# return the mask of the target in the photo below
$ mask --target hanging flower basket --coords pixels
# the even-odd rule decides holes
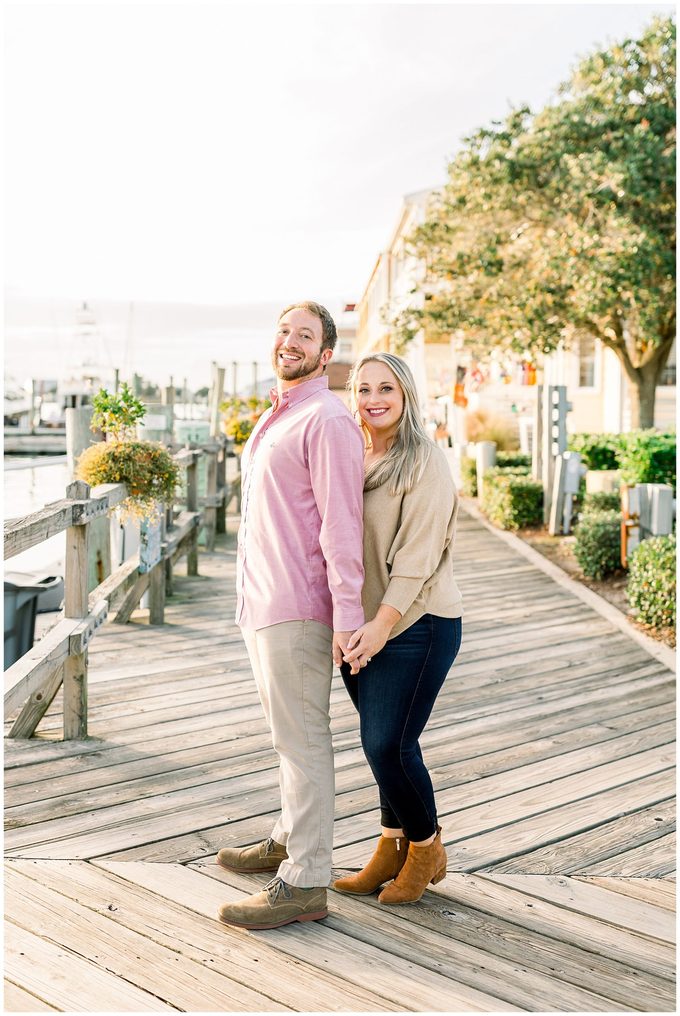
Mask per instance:
[[[169,504],[174,500],[176,487],[179,481],[179,469],[166,448],[159,443],[136,440],[117,440],[90,445],[78,458],[76,476],[93,486],[108,483],[124,483],[128,486],[129,496],[120,506],[124,515],[149,519],[158,514],[157,502]]]
[[[138,440],[133,437],[135,426],[146,415],[146,407],[134,394],[125,382],[119,392],[111,393],[102,388],[93,400],[94,412],[90,428],[103,430],[107,435],[107,440],[90,446],[78,458],[75,476],[93,486],[109,483],[126,483],[129,495],[118,507],[122,516],[151,520],[159,515],[159,503],[172,504],[179,479],[179,469],[166,448],[160,443]]]

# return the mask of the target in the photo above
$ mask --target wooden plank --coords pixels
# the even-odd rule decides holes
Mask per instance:
[[[49,678],[54,669],[62,664],[68,654],[69,638],[79,627],[80,619],[69,618],[60,622],[46,634],[42,640],[35,645],[14,664],[5,671],[4,679],[5,695],[5,716],[10,715],[21,706],[28,696],[38,690],[42,682]]]
[[[3,999],[3,1012],[27,1012],[50,1011],[57,1011],[55,1007],[46,1003],[5,978],[4,984]]]
[[[163,559],[150,571],[149,594],[149,623],[152,625],[161,625],[164,623],[165,601],[165,565]]]
[[[177,964],[177,951],[154,943],[147,934],[132,931],[109,917],[110,909],[116,906],[115,897],[107,905],[102,899],[97,910],[86,907],[10,867],[6,871],[8,917],[17,924],[27,925],[46,942],[83,958],[96,957],[96,965],[124,982],[180,1011],[191,1011],[199,1006],[208,1011],[227,1012],[237,1010],[256,1012],[265,1010],[282,1011],[288,1009],[257,990],[183,956]]]
[[[399,1001],[403,1008],[436,1011],[518,1011],[505,1000],[467,986],[457,980],[455,968],[449,964],[446,970],[439,973],[428,970],[414,962],[404,962],[388,953],[389,943],[385,942],[378,946],[356,941],[349,935],[336,931],[326,920],[303,926],[297,924],[289,925],[284,936],[273,931],[258,932],[258,940],[265,941],[271,950],[320,966],[333,974],[394,1001]],[[182,866],[174,866],[172,879],[157,865],[107,863],[100,866],[149,889],[161,893],[167,898],[203,916],[212,917],[222,903],[243,899],[244,891],[232,887],[228,882],[214,880]]]
[[[645,901],[674,913],[676,908],[676,887],[674,882],[655,878],[639,877],[635,878],[623,877],[575,876],[576,881],[586,881],[590,884],[603,886],[610,891],[617,892],[634,899]]]
[[[125,878],[84,862],[22,862],[11,862],[25,875],[49,886],[64,896],[95,912],[103,912],[110,922],[140,934],[192,963],[200,964],[210,971],[220,970],[239,983],[250,987],[266,982],[268,996],[282,1007],[286,1006],[297,1011],[308,1011],[317,1007],[321,998],[327,1009],[345,1011],[394,1011],[402,1009],[400,1004],[332,974],[321,965],[316,966],[304,960],[296,961],[272,949],[256,935],[246,935],[217,921],[213,912],[201,914],[167,899],[164,892],[151,891],[135,883],[134,873],[125,872]],[[174,877],[175,867],[165,868],[167,876]]]
[[[546,874],[552,872],[559,872],[567,875],[579,873],[587,866],[591,866],[598,862],[612,859],[631,848],[642,846],[675,830],[675,805],[673,797],[654,805],[640,808],[600,824],[595,831],[591,828],[555,841],[502,863],[495,863],[492,871],[500,873]]]
[[[70,500],[62,499],[26,516],[6,522],[4,529],[4,556],[6,560],[68,529],[73,524],[73,504]]]
[[[49,942],[16,924],[7,922],[5,926],[5,976],[59,1011],[72,1012],[72,1001],[76,989],[80,1008],[92,1012],[132,1012],[163,1011],[175,1008],[147,992],[98,967],[95,963],[75,955],[69,950]]]
[[[534,818],[533,831],[539,823],[547,830],[560,828],[561,816],[556,810],[565,805],[578,805],[579,820],[588,815],[597,816],[603,800],[595,801],[595,794],[624,789],[615,799],[624,802],[629,784],[637,781],[647,793],[657,793],[659,787],[672,786],[673,746],[662,746],[590,769],[586,781],[582,771],[559,777],[561,759],[552,759],[518,770],[509,777],[506,773],[480,779],[471,784],[451,788],[438,794],[438,814],[446,835],[447,817],[452,815],[453,837],[446,839],[452,861],[459,870],[471,870],[470,865],[482,866],[486,851],[496,850],[499,842],[507,843],[507,857],[526,841],[524,820]],[[370,814],[367,821],[352,815],[355,842],[362,834],[372,837],[371,823],[374,817]],[[352,866],[358,860],[356,848],[340,852],[339,863]],[[630,787],[631,801],[639,798],[640,788]],[[348,820],[340,820],[336,832],[340,833]],[[522,791],[525,777],[530,786]]]
[[[113,620],[113,624],[126,624],[129,620],[132,613],[139,603],[142,596],[146,591],[149,585],[150,579],[149,572],[137,576],[134,585],[128,590]]]
[[[643,845],[619,853],[615,856],[583,866],[580,873],[587,874],[626,876],[633,878],[643,876],[665,878],[674,874],[676,869],[676,839],[674,834],[667,834]]]
[[[524,894],[534,896],[573,911],[591,916],[650,938],[670,943],[675,943],[675,921],[668,911],[646,902],[631,899],[608,889],[607,880],[601,880],[597,885],[586,879],[576,880],[557,875],[538,876],[532,875],[500,875],[494,872],[494,883],[517,889]]]
[[[139,553],[136,552],[121,565],[89,594],[88,601],[90,611],[98,600],[103,600],[110,603],[115,596],[126,591],[136,580],[139,564]]]
[[[475,950],[475,954],[467,953],[479,968],[506,976],[510,986],[520,982],[519,987],[535,997],[528,1007],[562,1011],[578,1007],[577,999],[571,994],[574,989],[588,991],[599,997],[609,1001],[607,1009],[663,1009],[672,995],[672,983],[592,951],[517,925],[503,916],[490,916],[470,907],[457,904],[454,909],[446,898],[428,890],[416,907],[388,908],[380,905],[374,896],[357,899],[341,897],[341,910],[356,926],[355,936],[361,938],[374,921],[386,924],[385,933],[391,939],[395,934],[393,916],[402,916],[405,949],[423,943],[423,931],[436,935],[431,947],[437,949],[437,939],[445,957],[459,956],[461,948]],[[541,1007],[541,992],[552,985],[552,1000]],[[372,912],[370,918],[363,916],[367,909]],[[207,865],[204,869],[208,874],[212,869]]]
[[[560,771],[560,760],[547,760],[511,774],[504,773],[445,790],[437,794],[440,819],[456,811],[456,841],[453,848],[454,856],[466,857],[478,846],[458,843],[485,828],[494,830],[508,821],[506,814],[510,809],[517,828],[520,818],[539,815],[562,804],[586,797],[586,802],[596,792],[636,778],[639,782],[648,773],[656,773],[672,764],[674,753],[671,748],[662,746],[600,766],[590,774],[587,789],[580,773],[552,780],[550,800],[546,800],[544,784]],[[95,837],[102,837],[102,823],[117,826],[117,832],[124,833],[140,814],[146,818],[150,816],[149,801],[141,800],[108,808],[105,819],[96,810],[88,809],[81,815],[61,817],[7,833],[5,847],[12,852],[27,845],[67,839],[75,847],[73,838],[90,840],[89,831],[96,830]],[[229,784],[223,779],[205,785],[159,794],[154,798],[153,817],[172,811],[178,824],[185,804],[193,814],[198,807],[222,798]],[[339,822],[339,831],[349,822],[353,823],[355,837],[362,827],[372,838],[374,821],[375,793],[371,787],[365,797],[363,820],[358,817],[356,799],[353,800],[351,817]],[[249,797],[246,806],[252,814],[276,808],[276,799],[271,784],[262,791]],[[513,793],[516,787],[531,785],[530,770],[534,772],[533,782],[537,788]]]
[[[32,824],[50,819],[56,810],[61,817],[83,811],[89,812],[117,803],[225,778],[226,756],[224,745],[209,746],[209,752],[185,754],[186,767],[166,754],[160,758],[150,756],[131,764],[110,765],[103,772],[99,768],[68,778],[61,774],[49,780],[42,780],[26,794],[6,793],[5,817],[15,824]],[[520,767],[525,760],[515,745],[507,749],[485,756],[483,760],[463,757],[456,762],[437,769],[434,753],[428,751],[428,762],[436,792],[480,778],[485,772],[500,773]],[[665,743],[670,724],[658,724],[641,733],[616,738],[612,729],[603,749],[595,746],[607,761],[624,756],[633,750]],[[354,810],[363,799],[371,808],[375,798],[373,778],[364,762],[363,753],[357,751],[357,763],[336,782],[337,794],[346,788],[354,792]],[[562,738],[555,737],[523,746],[528,754],[546,758],[559,753],[561,744],[574,743],[574,735],[571,731]],[[588,755],[573,751],[559,757],[564,760],[563,773],[587,764]],[[115,783],[115,792],[105,791],[103,796],[97,790]],[[451,754],[443,743],[439,752],[443,758]],[[368,793],[361,798],[356,791],[366,787]],[[229,764],[229,779],[233,779],[233,765]],[[275,773],[271,789],[279,786]],[[212,698],[212,689],[208,688],[207,701]],[[530,781],[520,777],[523,784],[528,786]],[[199,765],[191,765],[192,760],[201,761]],[[272,757],[268,752],[269,766]]]
[[[39,723],[49,708],[63,683],[63,664],[59,664],[48,678],[43,678],[38,689],[30,695],[13,724],[7,736],[11,738],[31,738]]]
[[[520,929],[527,929],[560,942],[566,942],[666,980],[670,982],[674,981],[674,951],[667,943],[657,942],[653,951],[647,949],[648,939],[638,934],[542,900],[533,894],[529,895],[497,883],[492,875],[461,875],[449,875],[431,891],[455,905],[463,905],[517,924]],[[537,880],[544,876],[530,876]]]
[[[88,727],[88,694],[87,671],[87,652],[68,657],[64,665],[63,695],[64,707],[63,730],[65,739],[83,739],[87,737]]]

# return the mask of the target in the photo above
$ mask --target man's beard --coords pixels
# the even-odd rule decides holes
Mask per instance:
[[[307,357],[302,358],[296,365],[283,366],[279,361],[279,355],[275,350],[272,355],[272,364],[277,378],[284,380],[297,380],[306,377],[315,371],[320,367],[322,351],[321,349],[316,359],[312,360]]]

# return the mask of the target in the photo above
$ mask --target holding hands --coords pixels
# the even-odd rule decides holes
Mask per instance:
[[[347,648],[342,657],[343,661],[351,665],[351,674],[355,675],[382,649],[387,641],[392,629],[402,615],[394,608],[381,604],[375,618],[357,629],[347,641]]]

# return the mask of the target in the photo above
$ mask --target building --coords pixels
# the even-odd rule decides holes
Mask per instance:
[[[519,432],[521,419],[532,416],[537,378],[535,366],[498,352],[492,354],[482,363],[476,363],[458,335],[443,341],[428,341],[421,332],[408,345],[404,355],[414,373],[425,419],[446,421],[454,440],[466,441],[464,415],[454,403],[454,385],[465,376],[464,395],[469,409],[495,414]],[[405,195],[395,227],[384,250],[378,256],[358,306],[357,357],[372,351],[389,350],[393,347],[393,332],[389,323],[398,313],[422,299],[423,265],[407,251],[407,239],[426,218],[428,203],[435,190],[431,188]],[[630,397],[628,380],[616,355],[593,337],[584,337],[573,349],[557,351],[544,359],[543,374],[545,382],[566,385],[572,408],[567,421],[569,432],[621,432],[630,429]],[[675,345],[656,394],[655,426],[665,429],[675,427],[676,387]]]

